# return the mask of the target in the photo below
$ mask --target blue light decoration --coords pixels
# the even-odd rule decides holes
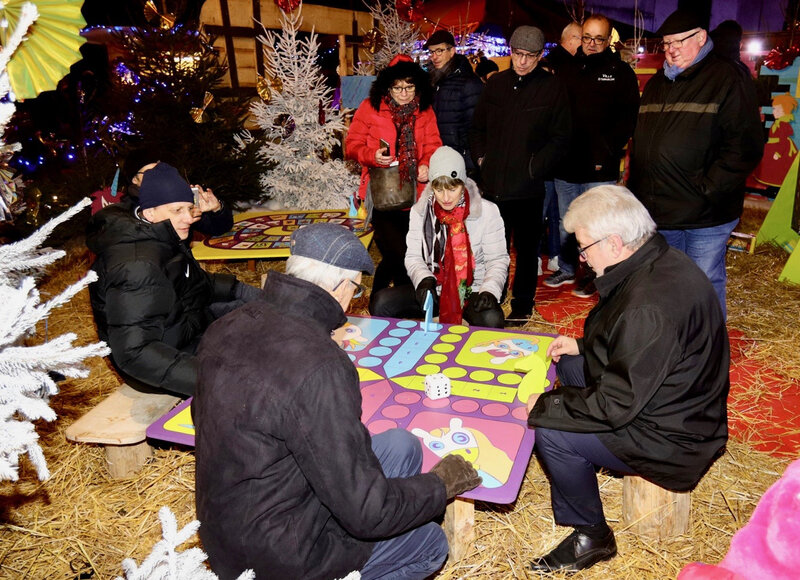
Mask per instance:
[[[460,36],[455,36],[456,42],[456,52],[466,56],[478,54],[488,58],[510,56],[510,48],[506,42],[505,38],[492,36],[482,33],[468,33],[463,38]],[[418,62],[424,64],[429,61],[429,53],[424,47],[425,40],[420,40],[415,43],[411,53],[412,57]]]

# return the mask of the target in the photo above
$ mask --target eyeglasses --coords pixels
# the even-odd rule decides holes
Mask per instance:
[[[526,51],[521,51],[517,49],[511,49],[511,54],[521,59],[525,59],[527,58],[532,59],[540,56],[541,52],[542,51],[538,51],[534,53],[524,52]]]
[[[395,86],[391,87],[391,91],[396,94],[404,93],[415,93],[416,88],[413,84],[408,86]]]
[[[608,37],[604,37],[600,36],[594,37],[587,35],[581,37],[582,43],[587,44],[593,44],[597,45],[604,44],[608,39]]]
[[[334,292],[340,287],[342,283],[347,282],[351,284],[356,288],[353,295],[353,298],[357,298],[362,297],[366,290],[365,286],[350,279],[343,279],[334,287],[332,291]]]
[[[659,43],[659,47],[662,51],[666,51],[672,48],[678,48],[682,47],[683,43],[690,38],[696,35],[702,31],[702,29],[698,29],[698,30],[681,39],[677,39],[673,41],[663,41]]]
[[[588,249],[597,244],[607,239],[608,235],[584,247],[578,247],[578,252],[580,256],[584,259],[587,259],[586,252]]]
[[[455,47],[449,47],[445,48],[441,48],[432,50],[429,50],[429,54],[439,56],[448,51],[454,48]]]

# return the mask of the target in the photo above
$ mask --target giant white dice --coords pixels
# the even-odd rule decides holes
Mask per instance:
[[[434,400],[449,397],[451,393],[451,383],[448,377],[441,373],[437,373],[435,374],[427,375],[424,380],[425,386],[425,392],[428,398]]]

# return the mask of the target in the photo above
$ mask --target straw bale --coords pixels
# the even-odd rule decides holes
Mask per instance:
[[[52,476],[47,482],[37,482],[33,468],[23,457],[19,483],[0,482],[0,579],[109,579],[121,573],[120,561],[129,556],[141,561],[161,537],[158,508],[169,505],[182,525],[194,518],[194,455],[188,450],[166,446],[155,450],[154,456],[133,479],[112,480],[105,471],[102,448],[68,443],[63,434],[67,426],[116,388],[119,380],[105,360],[89,360],[92,373],[88,379],[65,381],[51,402],[59,417],[54,423],[39,422],[37,427]],[[716,563],[726,554],[731,535],[747,521],[763,491],[778,478],[789,461],[752,450],[746,438],[729,442],[727,453],[714,464],[693,494],[691,534],[660,544],[644,541],[622,527],[621,520],[621,479],[603,473],[599,477],[606,513],[617,535],[620,555],[571,578],[658,580],[675,576],[684,564],[697,560]],[[553,524],[547,480],[537,461],[532,459],[518,500],[510,506],[476,503],[476,545],[460,563],[448,563],[438,577],[444,580],[460,578],[491,579],[528,577],[525,568],[529,561],[551,549],[569,531]],[[746,357],[779,362],[766,365],[783,377],[797,377],[800,354],[785,351],[784,344],[797,344],[796,311],[791,317],[782,300],[798,301],[794,290],[774,282],[786,255],[760,249],[756,256],[731,254],[729,264],[730,321],[752,340],[738,346]],[[54,312],[45,328],[39,328],[39,339],[69,331],[78,333],[78,345],[97,339],[86,290],[67,305]],[[82,276],[89,264],[88,253],[76,242],[42,285],[51,295]],[[261,261],[254,272],[247,271],[244,263],[210,263],[211,271],[229,271],[257,286],[263,273],[282,268],[282,261]],[[535,314],[525,329],[554,333],[553,325]],[[355,303],[354,312],[366,314],[367,301],[364,297]],[[759,391],[742,394],[758,405]],[[182,549],[200,544],[196,538]]]

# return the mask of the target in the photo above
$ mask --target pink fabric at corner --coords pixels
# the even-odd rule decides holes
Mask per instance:
[[[782,477],[765,492],[747,524],[733,536],[727,556],[717,566],[694,563],[687,565],[678,576],[678,580],[795,580],[800,577],[800,491],[800,459],[788,466]]]

